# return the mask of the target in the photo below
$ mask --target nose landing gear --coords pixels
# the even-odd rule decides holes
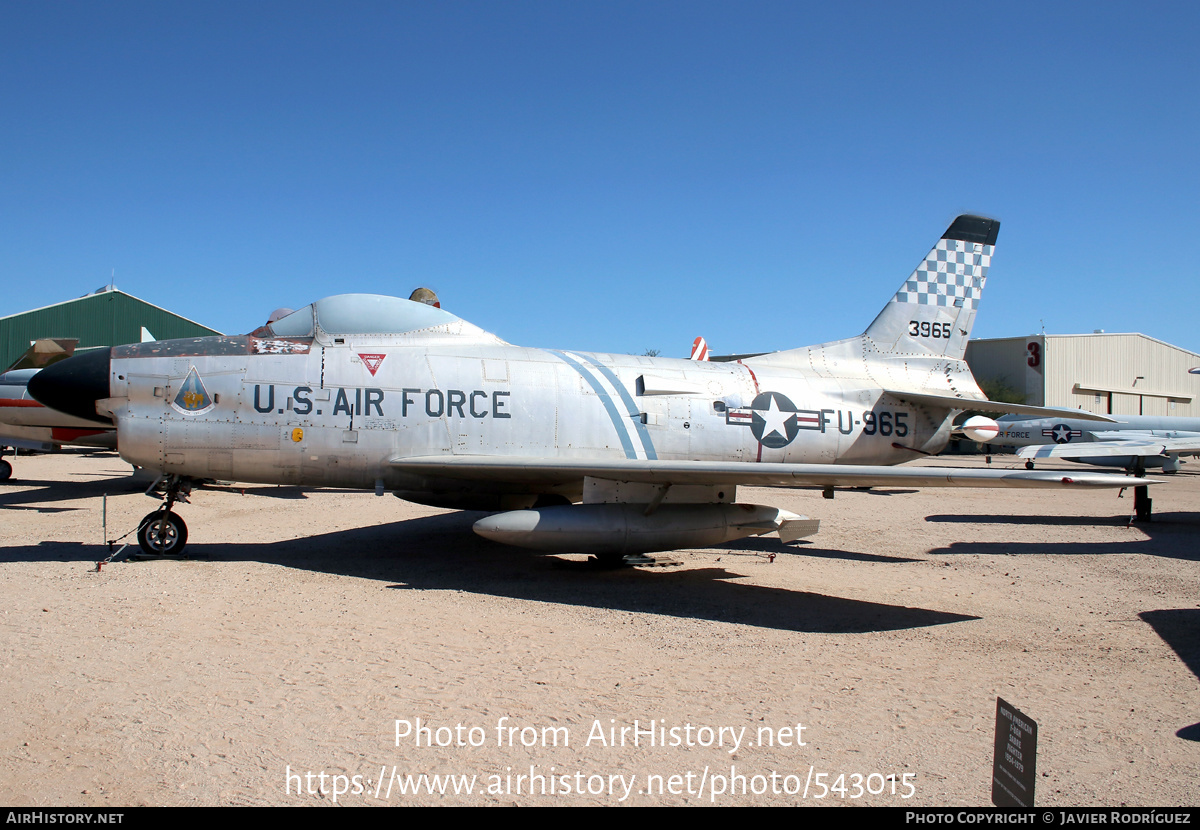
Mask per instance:
[[[157,558],[180,557],[188,539],[187,527],[183,520],[171,510],[176,501],[187,503],[193,483],[191,479],[174,475],[159,478],[147,492],[161,491],[164,499],[163,506],[145,517],[138,526],[137,540],[145,556]]]

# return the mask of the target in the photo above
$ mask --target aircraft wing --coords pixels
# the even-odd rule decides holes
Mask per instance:
[[[1049,488],[1067,486],[1100,487],[1128,487],[1133,479],[1123,474],[1083,472],[1065,475],[1060,471],[996,470],[933,467],[859,466],[849,465],[619,459],[551,459],[535,457],[508,457],[451,455],[427,457],[392,457],[387,463],[394,469],[411,474],[467,480],[553,485],[574,482],[590,477],[608,480],[656,484],[707,485],[727,484],[772,487],[960,487]],[[1156,483],[1151,479],[1140,478],[1135,483]]]
[[[1170,439],[1186,439],[1200,445],[1200,433],[1176,430],[1163,431],[1169,434],[1156,434],[1147,428],[1143,430],[1089,430],[1095,441],[1129,441],[1133,440],[1155,442],[1160,442]]]
[[[0,432],[0,447],[5,447],[29,450],[39,452],[50,452],[57,448],[59,445],[50,442],[17,437]]]
[[[1115,423],[1118,419],[1085,411],[1048,407],[1043,407],[961,397],[891,390],[884,390],[886,394],[916,404],[969,411],[989,412],[1003,414],[1023,415],[1032,418],[1055,418]]]
[[[1032,460],[1046,458],[1091,458],[1136,456],[1143,457],[1174,455],[1200,455],[1200,437],[1172,438],[1153,438],[1142,436],[1117,440],[1061,444],[1023,446],[1018,453],[1019,457]]]

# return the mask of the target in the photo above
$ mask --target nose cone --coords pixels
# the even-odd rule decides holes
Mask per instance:
[[[537,529],[541,516],[539,512],[532,510],[516,510],[488,516],[474,522],[473,529],[475,533],[487,539],[505,544],[520,545]]]
[[[40,371],[29,380],[28,387],[29,394],[37,401],[48,407],[79,418],[110,425],[110,420],[99,415],[95,408],[95,401],[110,397],[110,368],[111,348],[103,348],[80,354],[53,364]]]

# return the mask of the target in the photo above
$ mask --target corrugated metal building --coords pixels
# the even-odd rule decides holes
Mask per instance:
[[[1139,414],[1200,417],[1200,375],[1188,373],[1190,369],[1200,367],[1200,355],[1138,333],[1097,333],[1080,335],[1046,335],[969,341],[965,357],[979,383],[988,381],[1014,390],[1027,404],[1085,410],[1101,414],[1135,415]]]
[[[0,318],[0,371],[7,367],[29,348],[32,341],[41,338],[78,338],[78,350],[138,342],[213,335],[219,332],[113,288],[106,287],[83,297]]]

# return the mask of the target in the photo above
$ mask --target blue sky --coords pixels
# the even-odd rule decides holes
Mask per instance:
[[[1200,4],[665,2],[3,3],[0,15],[0,315],[73,298],[115,279],[118,288],[229,333],[249,331],[273,309],[347,291],[406,295],[419,284],[435,288],[448,310],[522,345],[686,356],[693,336],[704,334],[716,353],[774,350],[859,334],[958,212],[977,212],[1002,219],[999,243],[974,334],[979,337],[1136,330],[1198,352],[1196,239],[1200,221]]]

